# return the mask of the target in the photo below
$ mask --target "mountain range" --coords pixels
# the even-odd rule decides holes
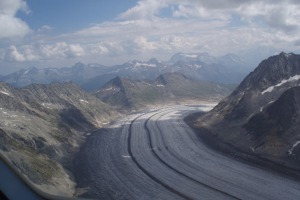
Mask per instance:
[[[250,70],[251,68],[239,57],[233,54],[229,54],[219,57],[212,56],[207,53],[195,53],[191,54],[183,53],[179,53],[172,56],[170,60],[163,62],[153,58],[145,62],[135,60],[119,65],[109,67],[97,64],[89,64],[77,63],[73,66],[69,68],[65,67],[61,68],[39,68],[33,67],[15,72],[4,76],[0,76],[0,81],[5,82],[17,87],[23,87],[33,83],[46,84],[54,82],[63,82],[72,81],[80,85],[84,89],[88,91],[95,91],[99,85],[104,85],[106,82],[115,77],[128,77],[132,79],[144,79],[155,80],[160,74],[171,72],[179,72],[193,78],[197,78],[201,80],[205,80],[228,84],[235,83],[239,83]]]
[[[273,56],[261,62],[255,70],[249,74],[233,92],[228,97],[223,100],[211,111],[195,120],[193,125],[199,130],[202,129],[202,133],[210,139],[212,143],[224,143],[220,146],[229,146],[233,149],[237,149],[241,152],[274,162],[283,166],[299,170],[300,157],[298,144],[300,140],[299,123],[300,119],[299,110],[300,103],[299,98],[300,74],[300,55],[282,52],[278,55]]]
[[[135,80],[128,78],[123,78],[117,77],[108,82],[95,93],[97,97],[106,103],[118,108],[127,109],[140,109],[149,106],[168,104],[191,103],[197,104],[201,101],[209,101],[218,102],[227,95],[234,89],[235,85],[231,85],[219,84],[207,81],[202,81],[197,79],[193,79],[175,71],[174,73],[166,73],[159,76],[153,81],[149,80]]]

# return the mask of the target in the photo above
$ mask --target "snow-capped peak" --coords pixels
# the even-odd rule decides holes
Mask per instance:
[[[199,56],[196,54],[180,54],[183,56],[189,58],[197,58]]]
[[[292,54],[293,56],[293,53],[289,53],[281,52],[280,54],[286,57],[287,58],[289,58]]]

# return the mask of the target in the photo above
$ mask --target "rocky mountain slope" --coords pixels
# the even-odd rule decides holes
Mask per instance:
[[[8,83],[17,87],[21,87],[35,83],[39,83],[46,84],[54,82],[61,82],[72,81],[80,85],[84,89],[88,91],[95,91],[100,84],[103,85],[108,81],[116,76],[123,77],[129,77],[132,79],[144,79],[155,80],[160,74],[174,72],[179,72],[194,78],[222,83],[239,83],[251,69],[246,64],[242,59],[235,55],[231,54],[219,57],[212,56],[207,53],[188,54],[178,53],[173,56],[169,61],[159,61],[154,58],[144,62],[135,60],[118,65],[107,67],[97,64],[89,64],[77,63],[73,66],[69,68],[37,68],[33,67],[28,69],[23,69],[14,73],[0,77],[0,81]]]
[[[250,145],[251,150],[256,153],[276,160],[286,162],[290,162],[295,165],[299,165],[300,159],[299,157],[300,153],[300,132],[300,87],[296,86],[289,89],[280,96],[279,99],[265,108],[260,112],[251,117],[243,126],[247,134],[251,135],[252,139]]]
[[[223,141],[231,146],[249,154],[258,156],[278,163],[282,165],[297,169],[300,169],[299,165],[300,161],[298,152],[290,150],[297,147],[299,139],[299,106],[298,93],[300,82],[300,55],[290,53],[288,54],[283,52],[278,55],[273,56],[261,62],[257,68],[246,77],[232,94],[223,100],[211,111],[194,122],[194,125],[199,128],[205,128],[216,141]]]
[[[225,96],[231,92],[234,87],[233,85],[227,85],[193,79],[186,76],[180,73],[168,73],[161,75],[154,81],[146,80],[134,80],[127,78],[123,78],[117,77],[113,79],[106,84],[95,93],[96,96],[103,101],[115,107],[129,109],[138,109],[156,105],[161,104],[188,103],[195,103],[201,101],[220,101]]]
[[[88,132],[101,126],[117,116],[117,114],[107,105],[92,95],[85,92],[76,85],[70,82],[68,83],[55,83],[48,85],[39,85],[35,84],[19,89],[12,87],[4,83],[0,83],[0,153],[6,157],[26,176],[35,184],[44,191],[55,194],[71,196],[73,195],[75,184],[72,175],[72,160],[74,155]]]

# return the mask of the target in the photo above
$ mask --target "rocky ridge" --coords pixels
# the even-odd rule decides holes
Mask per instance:
[[[279,55],[273,56],[261,62],[258,67],[245,78],[232,94],[223,100],[210,112],[194,121],[194,125],[199,128],[204,128],[210,132],[210,136],[216,141],[223,142],[248,154],[258,156],[264,159],[270,160],[284,166],[296,169],[300,169],[299,165],[300,161],[297,151],[290,153],[292,149],[298,145],[299,137],[299,127],[297,123],[299,120],[298,109],[299,105],[298,97],[298,93],[300,82],[300,55],[282,52]]]
[[[143,108],[156,105],[172,104],[197,103],[200,101],[209,101],[213,102],[220,101],[225,96],[231,92],[235,85],[227,85],[193,79],[188,77],[180,73],[176,72],[174,73],[166,73],[159,76],[154,81],[146,80],[133,80],[129,78],[124,78],[116,77],[99,89],[95,94],[98,98],[107,103],[120,109],[133,109],[137,110]]]
[[[48,85],[40,85],[36,84],[23,88],[18,89],[10,86],[4,83],[0,83],[0,153],[10,160],[15,167],[39,188],[49,193],[66,196],[73,196],[75,184],[72,174],[72,161],[74,156],[87,134],[94,129],[101,127],[112,119],[118,116],[110,107],[92,95],[85,92],[76,85],[70,82],[68,83],[55,83]]]

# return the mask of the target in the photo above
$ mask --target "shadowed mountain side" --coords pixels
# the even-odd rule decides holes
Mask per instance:
[[[292,163],[299,166],[300,160],[300,149],[298,145],[300,140],[300,87],[293,87],[285,92],[279,99],[259,113],[253,116],[243,127],[246,131],[246,132],[252,136],[251,146],[252,150],[256,153],[261,154],[267,157],[274,157],[274,159],[283,159],[284,161],[287,156],[286,162],[296,162]]]

